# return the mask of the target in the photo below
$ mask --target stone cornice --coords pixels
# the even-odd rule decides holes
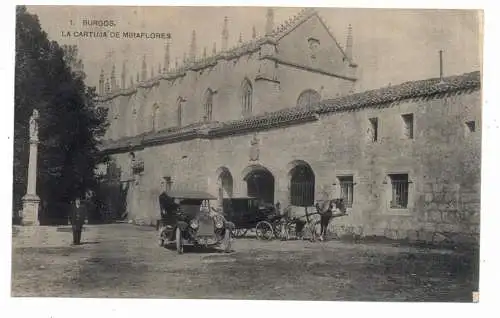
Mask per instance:
[[[254,80],[257,82],[257,81],[261,81],[261,80],[275,83],[276,84],[280,84],[280,81],[278,79],[266,77],[266,76],[258,74],[255,78]]]
[[[442,79],[432,79],[410,82],[329,100],[322,101],[319,105],[313,108],[290,108],[254,117],[226,122],[197,123],[182,127],[171,128],[158,132],[151,132],[140,136],[124,138],[118,141],[104,142],[101,148],[102,152],[108,154],[145,148],[144,147],[190,140],[220,138],[237,134],[244,134],[258,131],[274,129],[318,120],[321,114],[330,114],[338,112],[355,111],[367,108],[391,107],[405,101],[442,98],[449,96],[474,92],[481,88],[481,79],[479,71],[455,76]]]

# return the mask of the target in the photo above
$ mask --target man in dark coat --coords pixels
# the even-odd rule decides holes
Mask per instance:
[[[347,215],[347,210],[343,198],[337,198],[339,199],[329,200],[323,201],[321,205],[316,202],[315,208],[316,206],[317,211],[321,218],[320,221],[321,228],[320,233],[320,240],[323,241],[327,233],[327,229],[331,220],[335,217],[339,217],[342,216]]]
[[[158,225],[159,235],[162,236],[168,225],[173,226],[176,220],[175,215],[178,205],[173,197],[169,196],[168,193],[171,187],[171,183],[167,181],[164,185],[164,188],[162,192],[158,197],[160,210],[160,219]]]
[[[160,212],[160,216],[162,220],[166,220],[172,217],[177,207],[177,205],[175,202],[174,198],[170,197],[165,190],[160,194],[159,198]]]
[[[73,245],[81,245],[81,235],[84,223],[85,223],[86,212],[86,208],[81,202],[79,198],[74,201],[74,205],[72,208],[71,215],[71,219],[73,238]]]

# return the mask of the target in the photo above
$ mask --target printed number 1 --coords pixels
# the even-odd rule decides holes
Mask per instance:
[[[71,19],[70,21],[70,25],[73,25],[73,23]]]
[[[472,292],[472,300],[474,303],[478,303],[479,301],[479,292],[475,291],[477,292]]]

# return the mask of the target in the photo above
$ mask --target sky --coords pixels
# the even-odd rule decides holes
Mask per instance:
[[[467,10],[438,10],[318,8],[318,12],[340,44],[344,46],[349,23],[353,29],[353,56],[359,67],[362,89],[373,89],[390,84],[439,76],[439,50],[443,50],[443,68],[445,76],[479,70],[481,65],[482,23],[480,11]],[[83,20],[113,20],[117,25],[111,29],[118,31],[149,32],[163,32],[171,34],[171,64],[178,58],[180,64],[184,53],[188,53],[192,30],[196,31],[198,56],[201,56],[204,48],[210,53],[215,41],[218,50],[221,46],[221,34],[224,17],[229,17],[229,45],[236,45],[241,34],[243,40],[250,40],[253,26],[259,35],[264,32],[267,8],[261,7],[212,7],[84,6],[27,6],[30,12],[38,15],[42,27],[48,34],[50,39],[63,44],[77,44],[84,63],[89,85],[97,85],[101,68],[108,74],[114,61],[119,79],[123,60],[127,61],[128,68],[127,85],[130,81],[130,74],[134,77],[140,72],[143,56],[146,55],[148,77],[152,66],[157,74],[159,64],[163,64],[165,42],[161,40],[143,39],[105,39],[64,37],[61,33],[65,31],[96,31],[105,29],[82,27]],[[275,7],[275,26],[299,12],[300,8]]]

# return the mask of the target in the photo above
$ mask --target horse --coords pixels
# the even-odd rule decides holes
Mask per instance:
[[[342,216],[347,215],[347,210],[343,198],[338,198],[336,199],[323,201],[321,205],[317,202],[315,205],[317,212],[320,216],[320,223],[321,227],[320,234],[320,240],[323,240],[324,236],[326,236],[327,229],[330,222],[333,218]],[[339,211],[338,213],[334,213],[334,207],[335,205],[335,210]]]

